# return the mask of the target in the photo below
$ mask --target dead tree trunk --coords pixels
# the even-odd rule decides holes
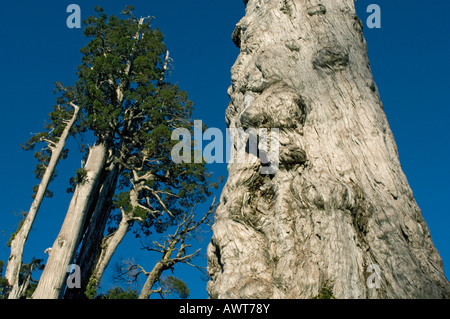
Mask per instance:
[[[232,84],[229,90],[231,101],[226,113],[227,124],[231,127],[254,128],[279,128],[279,170],[271,176],[260,174],[259,164],[233,163],[229,164],[229,177],[223,192],[213,228],[214,235],[208,250],[208,268],[212,278],[208,285],[208,292],[212,298],[312,298],[326,282],[332,282],[334,296],[338,298],[437,298],[450,297],[450,285],[445,277],[442,261],[431,239],[430,233],[400,165],[396,146],[371,71],[361,23],[355,12],[353,0],[287,0],[273,1],[247,0],[245,16],[237,25],[232,38],[242,51],[232,69]]]
[[[104,168],[107,155],[107,148],[103,143],[98,143],[91,148],[84,170],[85,174],[83,180],[78,183],[71,201],[64,221],[59,234],[49,254],[49,257],[36,289],[33,295],[33,299],[53,299],[62,298],[65,290],[65,282],[67,275],[67,268],[74,259],[78,247],[82,237],[86,218],[93,199],[99,188],[99,176]]]
[[[49,147],[51,151],[51,156],[47,167],[40,183],[33,202],[27,215],[23,223],[11,243],[11,253],[8,261],[5,276],[12,288],[8,298],[11,299],[17,299],[21,296],[19,284],[19,276],[25,244],[28,237],[37,214],[46,192],[62,152],[64,149],[66,140],[79,112],[79,107],[71,102],[71,106],[74,108],[74,112],[70,120],[68,120],[66,126],[63,131],[57,142],[47,141]]]

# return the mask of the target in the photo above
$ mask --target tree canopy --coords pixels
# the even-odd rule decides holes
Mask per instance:
[[[96,15],[86,19],[84,32],[90,43],[81,49],[82,57],[81,64],[77,70],[77,82],[70,87],[57,82],[57,102],[43,131],[34,135],[22,148],[32,151],[38,143],[46,143],[49,147],[35,152],[38,163],[35,173],[38,179],[42,178],[52,155],[53,145],[57,144],[71,116],[70,136],[78,135],[88,140],[90,135],[96,138],[92,147],[81,146],[81,150],[84,155],[84,165],[73,174],[68,191],[74,194],[58,238],[65,238],[70,244],[63,247],[56,240],[41,279],[46,278],[38,284],[39,296],[54,296],[44,293],[62,284],[66,269],[59,265],[76,261],[84,268],[83,289],[90,283],[98,284],[98,278],[92,279],[95,274],[100,278],[103,273],[98,267],[106,267],[113,252],[107,252],[107,246],[116,248],[129,229],[137,222],[139,226],[133,228],[136,236],[148,236],[153,232],[162,233],[170,227],[182,222],[186,212],[207,199],[211,194],[211,187],[217,187],[217,183],[210,183],[211,174],[206,171],[205,163],[175,163],[171,158],[171,150],[178,141],[171,140],[173,130],[181,128],[193,131],[193,104],[188,98],[187,93],[167,80],[170,58],[162,32],[151,26],[152,17],[134,17],[132,6],[127,6],[120,17],[108,15],[99,7],[95,7]],[[171,280],[171,289],[180,290],[181,283]],[[58,159],[67,158],[69,150],[65,148]],[[96,153],[91,151],[99,144],[103,148]],[[56,170],[52,169],[50,179],[56,178]],[[84,203],[73,205],[74,200]],[[188,296],[185,288],[181,295]],[[53,277],[60,277],[56,284]],[[47,190],[46,195],[51,196],[51,192]]]

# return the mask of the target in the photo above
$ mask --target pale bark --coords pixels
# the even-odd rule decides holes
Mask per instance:
[[[156,264],[150,273],[146,273],[144,274],[148,277],[147,278],[141,291],[139,297],[139,299],[148,299],[151,295],[151,294],[157,292],[154,290],[152,290],[152,288],[160,278],[162,274],[165,269],[164,264],[160,261],[156,263]]]
[[[153,290],[153,286],[159,281],[161,276],[164,271],[171,268],[178,263],[185,263],[191,266],[199,268],[190,263],[190,260],[199,253],[200,249],[190,254],[187,254],[186,249],[190,247],[191,245],[186,244],[186,240],[191,236],[192,232],[203,225],[208,225],[209,217],[213,215],[216,209],[215,198],[214,198],[209,210],[200,220],[196,221],[194,219],[195,215],[194,212],[195,206],[193,207],[191,212],[185,215],[182,221],[178,225],[176,231],[162,244],[154,242],[154,247],[145,247],[150,251],[155,251],[162,254],[160,261],[157,262],[151,272],[148,273],[143,271],[147,278],[145,283],[140,293],[139,299],[148,299],[150,295],[157,292],[161,292],[161,289],[157,290]]]
[[[228,180],[223,190],[213,229],[214,234],[208,250],[208,267],[211,278],[207,289],[212,298],[309,298],[316,296],[324,283],[333,282],[333,294],[338,298],[450,298],[450,286],[445,276],[442,261],[431,239],[430,233],[400,165],[395,141],[389,127],[371,71],[361,22],[356,15],[353,0],[284,0],[276,1],[250,0],[246,3],[246,15],[237,25],[232,39],[242,50],[232,70],[231,102],[225,114],[229,127],[280,128],[279,171],[271,176],[261,175],[259,163],[230,163]],[[380,268],[379,287],[368,284],[375,266]]]
[[[19,288],[19,275],[22,262],[24,247],[40,207],[54,171],[60,158],[61,154],[64,149],[67,138],[73,125],[76,120],[79,111],[79,107],[71,102],[70,104],[74,110],[72,117],[67,123],[62,133],[57,142],[48,141],[48,146],[51,151],[51,156],[47,167],[40,183],[33,202],[32,203],[28,213],[22,225],[11,242],[11,252],[6,269],[5,276],[12,288],[8,298],[11,299],[16,299],[21,297],[21,293],[27,288]]]
[[[93,272],[91,278],[93,278],[97,284],[100,283],[101,279],[115,252],[127,233],[129,228],[132,221],[138,220],[142,220],[142,219],[131,216],[122,210],[122,219],[118,226],[117,230],[111,234],[105,237],[102,241],[101,249],[101,253],[96,264]]]
[[[91,215],[86,221],[86,231],[83,231],[84,237],[83,237],[79,255],[76,262],[80,266],[81,276],[81,289],[74,288],[66,291],[65,298],[71,299],[78,298],[84,298],[84,293],[91,277],[94,268],[98,260],[101,250],[101,245],[108,219],[110,214],[113,196],[117,185],[117,181],[120,173],[120,165],[116,163],[112,163],[108,169],[105,169],[103,173],[106,177],[101,178],[100,182],[101,186],[98,195],[95,199],[96,204],[92,206],[93,211]]]
[[[88,181],[78,185],[72,198],[67,215],[58,237],[53,247],[48,261],[40,280],[33,298],[62,298],[64,294],[64,284],[66,266],[72,262],[85,231],[91,229],[95,235],[95,239],[100,239],[110,211],[110,203],[120,171],[116,172],[117,167],[108,175],[106,184],[101,178],[105,168],[105,160],[109,151],[104,144],[97,144],[91,150],[88,161],[92,159],[92,168],[85,167],[88,173]],[[91,256],[93,260],[97,260],[99,252],[94,241],[89,238],[85,237],[87,243],[80,255]],[[124,97],[124,91],[129,85],[128,80],[121,79],[115,91],[117,99],[117,107],[121,109]],[[130,76],[133,60],[129,59],[126,63],[124,75]],[[112,166],[123,164],[122,160],[126,163],[126,154],[121,154]],[[134,37],[135,41],[139,41],[141,33],[138,29]],[[147,17],[141,17],[138,21],[138,25],[142,25]],[[87,264],[83,272],[93,269]],[[91,206],[94,200],[98,200],[98,205]],[[115,81],[108,78],[108,82],[114,85]],[[133,117],[129,116],[129,125]],[[56,254],[54,248],[58,248]],[[90,220],[91,216],[95,220]],[[86,280],[89,276],[84,276]]]
[[[142,219],[133,217],[131,213],[127,213],[122,210],[122,219],[116,231],[103,239],[103,235],[109,215],[101,212],[105,205],[97,205],[101,208],[94,211],[94,217],[97,216],[97,220],[93,220],[86,237],[88,244],[83,243],[83,247],[81,248],[80,265],[83,265],[82,292],[86,287],[90,279],[93,279],[97,285],[99,284],[105,270],[118,246],[122,241],[126,234],[132,221]],[[131,201],[133,206],[138,206],[143,209],[152,214],[157,213],[137,203],[137,200],[140,189],[133,187],[130,193]],[[145,180],[153,176],[150,172],[143,176],[138,178],[136,171],[133,170],[134,182],[138,183],[138,187],[144,187]],[[121,82],[115,91],[120,105],[123,100],[123,90],[125,87],[125,82]],[[163,67],[163,73],[159,81],[163,81],[164,75],[168,68],[168,64],[170,60],[169,51],[166,51]],[[124,72],[129,75],[132,62],[128,61]],[[130,113],[128,123],[128,129],[132,125],[133,117]],[[151,17],[141,17],[138,22],[139,26],[143,24],[144,20]],[[140,40],[140,33],[137,31],[133,39]],[[143,162],[146,160],[145,155]]]
[[[140,217],[133,216],[133,212],[127,212],[121,207],[122,218],[116,231],[105,237],[99,237],[98,235],[103,235],[104,227],[101,232],[99,231],[96,236],[91,236],[100,244],[97,250],[92,248],[86,251],[96,251],[88,256],[92,258],[89,264],[85,263],[81,263],[84,265],[90,267],[89,276],[86,276],[87,281],[82,287],[86,287],[89,281],[92,279],[97,286],[100,282],[102,277],[110,261],[118,247],[126,235],[130,226],[133,221],[143,221]],[[139,193],[147,187],[145,184],[148,180],[154,178],[152,173],[148,172],[142,176],[138,176],[137,172],[133,170],[132,188],[130,191],[130,203],[133,208],[141,208],[152,214],[156,214],[158,212],[152,210],[147,207],[143,206],[138,203]],[[85,258],[87,262],[89,261]]]
[[[83,229],[88,212],[95,194],[99,189],[99,176],[104,168],[107,155],[107,148],[103,143],[99,143],[91,147],[85,167],[86,175],[85,179],[77,185],[59,234],[54,243],[47,262],[36,289],[33,295],[33,299],[53,299],[62,298],[66,285],[65,281],[67,276],[66,269],[74,260],[75,254],[83,235]]]

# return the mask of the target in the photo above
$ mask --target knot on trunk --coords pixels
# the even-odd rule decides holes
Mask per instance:
[[[312,16],[317,15],[322,15],[326,14],[326,7],[324,5],[320,4],[312,7],[309,7],[307,10],[308,15]]]
[[[345,49],[337,43],[332,44],[328,45],[323,48],[316,53],[313,61],[313,65],[315,69],[321,68],[322,69],[341,70],[345,68],[345,67],[349,65],[349,56]]]

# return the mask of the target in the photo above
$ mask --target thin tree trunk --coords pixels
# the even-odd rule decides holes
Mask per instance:
[[[33,295],[33,299],[53,299],[62,298],[64,294],[67,274],[66,272],[67,268],[74,259],[78,247],[82,238],[83,233],[83,229],[89,209],[92,203],[93,195],[99,191],[99,181],[101,173],[104,167],[107,156],[107,148],[104,143],[99,143],[91,147],[85,168],[86,176],[77,186],[71,201],[64,221],[59,234],[49,254],[49,257],[36,289]]]
[[[20,298],[20,291],[24,289],[19,288],[19,275],[22,262],[24,247],[47,189],[54,171],[59,160],[61,154],[64,149],[66,140],[75,121],[79,111],[79,107],[71,102],[71,106],[74,108],[74,112],[63,131],[56,144],[49,143],[48,147],[51,149],[51,155],[50,160],[37,190],[35,198],[23,223],[11,243],[11,251],[6,270],[5,277],[8,281],[12,289],[9,295],[8,299],[15,299]]]
[[[164,263],[160,261],[161,262],[157,262],[151,272],[146,274],[147,278],[141,291],[139,297],[139,299],[148,299],[153,292],[152,288],[155,284],[160,278],[162,274],[165,269]]]
[[[136,219],[128,215],[122,210],[122,219],[118,226],[117,230],[113,233],[109,235],[102,240],[101,253],[98,259],[94,269],[92,273],[92,277],[95,281],[97,285],[100,281],[113,255],[127,233],[131,222]]]
[[[223,191],[213,227],[213,238],[208,250],[208,268],[211,278],[207,289],[212,298],[310,298],[316,296],[326,283],[333,283],[333,293],[336,298],[450,298],[450,285],[445,276],[442,261],[431,239],[430,233],[401,167],[394,138],[388,124],[371,71],[361,23],[356,14],[353,0],[295,0],[269,1],[247,0],[246,15],[237,25],[232,38],[242,51],[232,69],[232,85],[229,90],[231,101],[226,113],[227,122],[231,128],[279,128],[279,170],[270,176],[261,174],[261,165],[257,163],[230,163],[228,179]]]

